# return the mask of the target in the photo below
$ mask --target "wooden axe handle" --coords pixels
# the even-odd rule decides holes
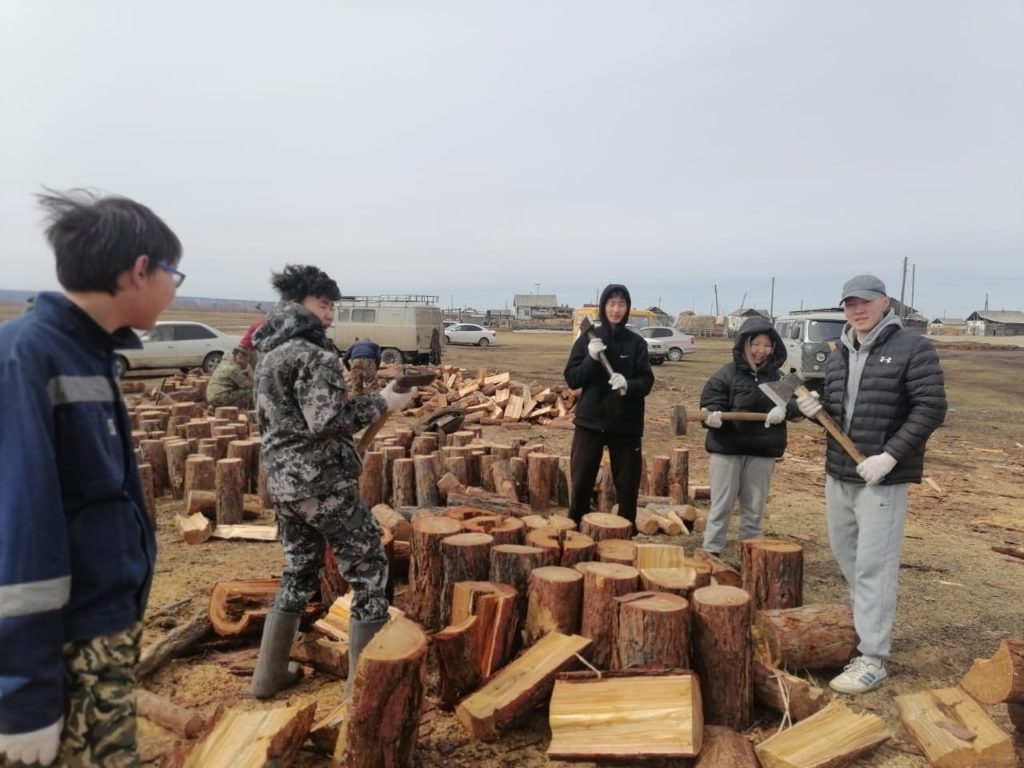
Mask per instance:
[[[721,411],[721,417],[723,421],[756,422],[764,422],[767,417],[768,413],[737,411]],[[711,412],[705,409],[701,409],[698,413],[693,416],[692,420],[703,422]]]
[[[815,418],[825,429],[842,447],[858,465],[866,459],[853,442],[843,431],[827,412],[823,406],[818,412]],[[794,388],[794,394],[799,397],[811,397],[810,391],[803,385],[799,385]]]

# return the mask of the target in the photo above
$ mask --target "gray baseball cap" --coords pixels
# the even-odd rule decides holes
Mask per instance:
[[[869,300],[873,300],[886,295],[886,288],[884,282],[876,276],[864,274],[853,277],[844,284],[843,289],[841,303],[853,297]]]

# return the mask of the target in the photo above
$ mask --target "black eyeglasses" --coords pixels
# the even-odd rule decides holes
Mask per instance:
[[[161,261],[154,261],[153,263],[158,267],[174,276],[174,284],[176,288],[181,286],[185,279],[186,275],[169,264]]]

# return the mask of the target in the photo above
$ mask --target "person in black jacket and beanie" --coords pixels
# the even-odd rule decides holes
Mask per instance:
[[[732,351],[733,360],[714,373],[703,388],[699,406],[710,413],[703,423],[707,429],[705,448],[710,455],[709,468],[711,491],[711,505],[703,542],[704,549],[718,556],[724,550],[729,519],[736,501],[740,503],[741,521],[738,541],[761,536],[764,509],[777,458],[783,455],[787,441],[786,418],[800,418],[800,412],[794,403],[788,409],[776,405],[758,388],[761,383],[779,380],[787,354],[782,340],[767,318],[756,316],[746,320],[739,329]],[[765,422],[722,421],[722,411],[765,412]]]
[[[575,412],[575,428],[570,461],[571,484],[569,514],[578,523],[589,510],[604,448],[608,449],[620,515],[634,523],[642,468],[641,442],[643,433],[646,395],[651,391],[654,381],[646,340],[626,327],[631,307],[631,297],[625,285],[611,283],[601,293],[599,313],[601,324],[594,329],[594,340],[582,333],[574,344],[563,375],[570,388],[582,390]],[[605,353],[614,371],[610,378],[600,361],[600,352]]]

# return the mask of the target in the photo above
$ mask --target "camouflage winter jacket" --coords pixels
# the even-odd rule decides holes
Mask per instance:
[[[273,500],[281,502],[299,500],[327,493],[342,482],[358,478],[362,465],[351,436],[388,410],[384,398],[361,396],[348,400],[337,353],[314,314],[295,302],[282,302],[270,312],[265,324],[254,334],[254,345],[261,353],[255,380],[255,404],[262,437],[261,456],[268,473],[268,490]]]

